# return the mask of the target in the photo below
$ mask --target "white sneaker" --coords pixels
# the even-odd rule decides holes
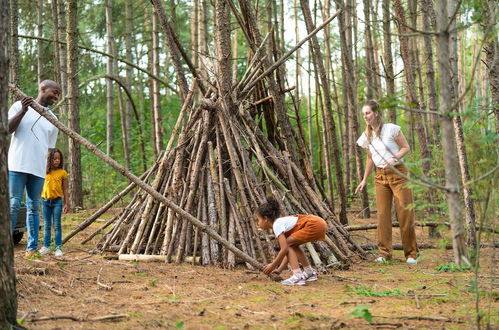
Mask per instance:
[[[302,276],[299,278],[294,275],[291,276],[291,277],[285,280],[281,281],[281,284],[285,285],[294,286],[302,286],[306,284],[306,280],[304,276]]]
[[[56,256],[54,257],[62,257],[63,255],[63,253],[61,249],[59,248],[58,247],[55,251],[54,255]]]
[[[386,262],[386,258],[382,257],[379,257],[375,259],[374,262],[377,263],[384,263]]]
[[[414,265],[418,263],[418,260],[411,257],[407,258],[406,262],[409,264]]]
[[[50,253],[51,250],[49,250],[51,249],[44,246],[39,250],[39,252],[41,255],[45,255],[49,253]]]

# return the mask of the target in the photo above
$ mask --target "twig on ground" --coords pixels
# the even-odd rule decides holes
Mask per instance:
[[[44,321],[57,320],[66,319],[78,322],[85,322],[106,321],[115,320],[123,318],[127,318],[129,316],[126,314],[117,314],[115,315],[107,315],[100,317],[92,318],[88,319],[65,315],[57,316],[50,316],[37,318],[25,319],[26,322],[35,322]]]
[[[420,305],[418,295],[416,294],[414,294],[414,296],[416,304],[417,309],[420,309]]]
[[[45,276],[47,272],[47,269],[45,268],[31,267],[24,267],[22,268],[16,269],[16,274],[26,274],[37,275],[41,275]]]
[[[46,287],[51,291],[57,294],[57,295],[64,296],[65,294],[66,293],[62,291],[55,288],[55,286],[47,283],[43,281],[40,281],[40,283]]]
[[[109,286],[101,282],[100,281],[100,275],[103,268],[101,267],[98,274],[96,282],[99,286],[106,290],[112,290],[113,287],[111,286]]]

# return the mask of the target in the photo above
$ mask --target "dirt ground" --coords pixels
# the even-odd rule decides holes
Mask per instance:
[[[402,251],[396,251],[394,261],[387,264],[373,264],[372,260],[355,263],[350,269],[322,274],[317,281],[302,287],[287,287],[272,281],[261,273],[241,268],[230,270],[186,264],[179,265],[156,262],[127,262],[106,259],[103,255],[94,254],[96,238],[86,246],[79,243],[103,223],[99,221],[64,245],[64,257],[56,258],[52,255],[28,260],[24,257],[25,239],[15,248],[15,264],[19,297],[18,319],[29,329],[128,329],[151,328],[228,329],[253,328],[356,328],[468,329],[475,327],[477,311],[475,276],[473,270],[446,272],[437,270],[437,266],[443,266],[453,261],[452,250],[433,249],[421,250],[420,264],[412,266],[405,264]],[[497,283],[495,276],[494,248],[482,248],[480,257],[481,267],[478,275],[479,309],[483,316],[482,325],[489,323],[493,328],[498,326],[499,310]],[[90,213],[81,213],[64,218],[64,232],[69,232]],[[450,241],[447,232],[442,240],[429,240],[427,229],[418,228],[418,241],[438,244]],[[374,230],[353,233],[360,243],[374,242]],[[349,315],[356,309],[372,315],[371,324],[363,318]],[[358,219],[351,224],[374,223],[375,219]],[[399,242],[399,230],[394,228],[394,242]],[[36,320],[62,316],[74,319]],[[112,317],[105,320],[94,320],[102,317]]]

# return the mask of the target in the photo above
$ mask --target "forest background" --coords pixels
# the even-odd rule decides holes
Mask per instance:
[[[386,119],[403,126],[413,151],[405,161],[414,173],[436,183],[443,183],[443,161],[438,117],[430,113],[437,110],[438,76],[434,38],[430,31],[437,29],[432,1],[359,1],[335,2],[311,2],[314,22],[320,22],[344,5],[345,34],[340,34],[338,19],[334,20],[318,34],[324,58],[340,149],[347,197],[352,200],[352,190],[359,180],[354,142],[361,132],[361,126],[349,127],[348,110],[359,119],[362,101],[372,98],[378,99],[387,113]],[[79,94],[78,103],[79,129],[85,137],[137,174],[153,163],[172,130],[181,108],[175,73],[158,20],[150,3],[145,1],[78,1],[78,70]],[[459,104],[451,113],[455,118],[459,114],[464,144],[459,147],[467,150],[468,180],[488,172],[497,165],[497,154],[490,152],[497,141],[497,98],[493,90],[497,68],[491,67],[487,49],[497,38],[493,15],[494,3],[485,1],[463,1],[453,3],[456,11],[453,38],[454,48],[452,77],[456,88],[454,98]],[[46,79],[55,79],[67,87],[65,43],[54,48],[54,39],[65,42],[66,14],[64,1],[41,1],[11,1],[12,9],[17,7],[18,49],[12,47],[12,79],[30,95],[36,95],[37,82]],[[335,177],[325,169],[327,162],[324,150],[324,109],[316,65],[310,55],[310,44],[306,44],[288,60],[278,79],[283,90],[294,88],[286,94],[287,113],[295,129],[303,134],[317,176],[327,189],[328,174],[336,186]],[[213,62],[216,56],[213,41],[213,7],[206,1],[164,1],[172,27],[192,61],[208,74],[213,71]],[[298,1],[258,1],[253,4],[262,35],[273,29],[270,44],[276,59],[306,35],[303,14]],[[115,171],[102,165],[89,151],[81,150],[81,173],[70,173],[71,180],[81,179],[81,186],[73,189],[73,207],[95,207],[110,199],[128,183]],[[251,52],[233,15],[231,26],[232,46],[231,63],[233,81],[239,80],[245,72]],[[428,212],[430,217],[445,212],[446,206],[442,194],[437,194],[430,204],[439,212]],[[122,88],[115,81],[105,78],[105,74],[118,78],[128,88],[137,109],[134,114]],[[415,185],[417,202],[416,211],[428,209],[423,197],[427,188]],[[484,200],[488,180],[476,183],[472,200]],[[63,124],[68,122],[67,101],[62,101],[56,110]],[[61,134],[58,146],[68,155],[68,139]],[[348,86],[355,94],[348,105]],[[139,71],[126,65],[127,61],[144,69]],[[165,84],[159,83],[144,71],[160,78]],[[346,35],[346,45],[342,48],[341,35]],[[430,110],[422,114],[410,110]],[[408,49],[400,49],[401,42]],[[431,154],[431,161],[423,156]],[[137,129],[140,121],[142,133]],[[140,134],[145,143],[141,146]],[[103,56],[102,52],[115,56]]]
[[[313,184],[315,191],[335,213],[342,224],[348,224],[347,211],[354,209],[367,218],[373,206],[372,185],[359,197],[351,193],[362,176],[365,156],[354,144],[363,129],[360,109],[365,99],[378,99],[385,110],[385,120],[401,125],[413,150],[404,161],[411,171],[411,186],[415,193],[414,207],[419,221],[442,223],[450,219],[456,263],[469,263],[463,246],[474,247],[481,241],[474,230],[496,225],[497,140],[499,127],[499,98],[496,11],[495,1],[399,1],[237,1],[115,1],[34,1],[1,1],[10,8],[10,80],[28,94],[35,96],[37,83],[44,79],[53,79],[60,83],[65,97],[55,110],[62,122],[85,137],[138,176],[153,165],[169,140],[184,101],[192,96],[195,104],[205,103],[206,87],[212,92],[218,88],[220,99],[238,101],[273,145],[294,161]],[[61,134],[58,144],[65,155],[70,178],[70,197],[73,210],[96,207],[112,198],[129,183],[119,173],[105,166],[95,156]],[[328,21],[297,50],[294,46],[323,21]],[[252,164],[261,177],[270,174],[257,171],[259,165],[255,160]],[[438,235],[438,227],[432,227],[431,235]],[[194,76],[198,79],[196,87],[191,84]],[[248,145],[243,140],[237,148]],[[188,93],[189,84],[194,95]]]

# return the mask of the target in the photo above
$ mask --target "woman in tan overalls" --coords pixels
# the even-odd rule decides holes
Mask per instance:
[[[362,109],[363,116],[366,123],[366,130],[357,141],[358,145],[366,149],[368,155],[363,179],[355,190],[356,194],[364,189],[367,179],[374,168],[376,168],[375,183],[378,229],[378,248],[381,254],[374,262],[384,262],[392,258],[392,231],[391,214],[392,200],[394,200],[401,233],[402,243],[406,260],[410,264],[418,264],[417,256],[418,252],[414,224],[414,212],[407,207],[413,202],[412,191],[406,187],[407,180],[396,171],[407,175],[408,170],[402,162],[402,158],[411,150],[406,139],[398,125],[383,122],[378,103],[372,100],[365,103]]]

